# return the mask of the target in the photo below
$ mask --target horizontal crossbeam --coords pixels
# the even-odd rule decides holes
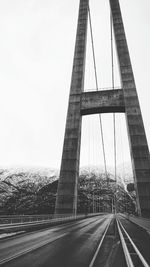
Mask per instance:
[[[125,107],[123,91],[122,89],[118,89],[114,90],[108,90],[98,91],[84,92],[82,93],[81,104],[81,115],[86,115],[100,113],[117,113],[115,112],[124,113],[125,111]]]

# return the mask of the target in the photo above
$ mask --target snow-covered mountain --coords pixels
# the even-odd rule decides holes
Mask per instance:
[[[123,183],[127,184],[133,182],[133,175],[131,163],[127,162],[123,164],[119,164],[117,167],[117,178],[118,182],[120,179]],[[80,172],[81,176],[83,174],[87,174],[87,175],[93,172],[94,173],[98,175],[101,174],[103,174],[105,178],[105,173],[104,166],[83,166],[82,168],[81,166]],[[107,166],[107,171],[110,177],[110,178],[114,179],[114,167],[110,166]]]
[[[12,167],[10,168],[1,168],[0,171],[0,204],[11,195],[15,192],[28,190],[29,191],[36,191],[40,189],[42,187],[53,182],[54,181],[58,179],[58,170],[54,169],[46,168],[38,168],[18,167]]]
[[[59,174],[59,171],[55,169],[45,168],[26,168],[15,167],[11,168],[0,168],[0,205],[2,213],[11,214],[23,214],[25,213],[29,214],[54,211],[55,200],[56,196],[57,188],[57,182]],[[84,195],[87,197],[87,195],[91,194],[90,191],[92,192],[93,188],[97,187],[99,191],[102,190],[101,194],[106,193],[108,189],[113,192],[115,187],[113,170],[110,168],[107,169],[108,178],[106,180],[106,176],[103,167],[92,166],[88,167],[83,167],[80,169],[79,188],[79,198],[82,198],[83,192],[85,191]],[[117,182],[119,190],[124,190],[125,186],[124,181],[121,176],[122,170],[120,167],[120,176],[118,170],[117,175]],[[124,173],[130,183],[132,180],[132,176],[130,171],[127,166],[126,171],[124,167]],[[107,182],[109,181],[109,187]]]

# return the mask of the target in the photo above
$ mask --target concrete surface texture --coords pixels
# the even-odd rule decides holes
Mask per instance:
[[[55,212],[56,214],[63,213],[76,213],[77,197],[77,183],[79,172],[80,143],[81,137],[81,120],[82,120],[80,112],[81,100],[81,94],[83,90],[84,86],[85,60],[87,32],[88,12],[88,0],[81,0],[80,2],[78,22],[76,41],[75,48],[73,67],[71,84],[69,102],[65,133],[63,151],[59,182],[58,189]]]
[[[110,4],[112,13],[115,38],[119,63],[122,85],[124,95],[126,119],[127,125],[131,156],[134,175],[135,185],[137,196],[137,203],[138,211],[139,215],[146,217],[150,217],[150,162],[149,151],[146,137],[139,103],[136,88],[134,77],[131,64],[125,33],[122,18],[121,12],[118,0],[110,0]]]

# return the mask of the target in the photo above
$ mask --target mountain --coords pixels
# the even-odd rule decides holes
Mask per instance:
[[[117,182],[122,183],[125,185],[126,185],[133,182],[133,173],[131,163],[127,162],[123,163],[125,164],[121,164],[117,165],[116,171],[117,175]],[[85,173],[88,175],[88,173],[92,173],[93,172],[97,174],[97,175],[102,174],[105,178],[105,173],[104,166],[82,166],[80,170],[80,174]],[[107,171],[109,175],[113,180],[114,178],[114,167],[110,166],[107,166]]]
[[[0,168],[0,205],[2,214],[30,214],[53,213],[54,211],[55,203],[58,181],[59,172],[55,169],[43,168],[15,168]],[[122,194],[127,194],[125,191],[125,183],[119,175],[117,177],[117,184],[115,183],[114,176],[111,172],[108,171],[106,180],[104,170],[100,167],[93,166],[89,167],[82,167],[80,171],[80,175],[78,185],[78,211],[82,213],[86,205],[89,206],[90,211],[92,211],[93,191],[98,201],[100,195],[102,199],[101,203],[103,207],[111,209],[111,203],[117,186],[118,195],[120,200]],[[127,174],[131,182],[131,179],[129,168]]]
[[[12,167],[14,168],[10,168],[0,169],[0,207],[2,207],[6,202],[10,202],[11,199],[12,201],[12,206],[13,204],[13,196],[17,196],[18,199],[20,195],[24,197],[28,195],[34,195],[44,186],[51,183],[56,180],[58,179],[58,172],[56,169],[42,168],[29,168],[25,167],[21,168],[17,167],[18,168]]]

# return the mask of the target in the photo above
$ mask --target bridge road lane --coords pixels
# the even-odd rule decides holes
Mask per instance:
[[[46,230],[25,234],[20,236],[1,241],[0,244],[0,263],[4,259],[11,257],[16,254],[20,253],[37,245],[41,246],[43,242],[49,242],[48,243],[28,253],[14,259],[13,260],[0,265],[0,266],[15,267],[49,267],[47,266],[54,267],[73,267],[88,266],[89,263],[95,251],[99,241],[108,223],[111,219],[113,215],[102,215],[100,216],[86,219],[51,228]]]
[[[132,222],[124,217],[118,215],[118,217],[123,226],[134,243],[137,247],[140,252],[145,259],[149,265],[150,267],[150,232],[148,231],[147,231],[135,223]],[[139,266],[141,265],[136,265]]]

